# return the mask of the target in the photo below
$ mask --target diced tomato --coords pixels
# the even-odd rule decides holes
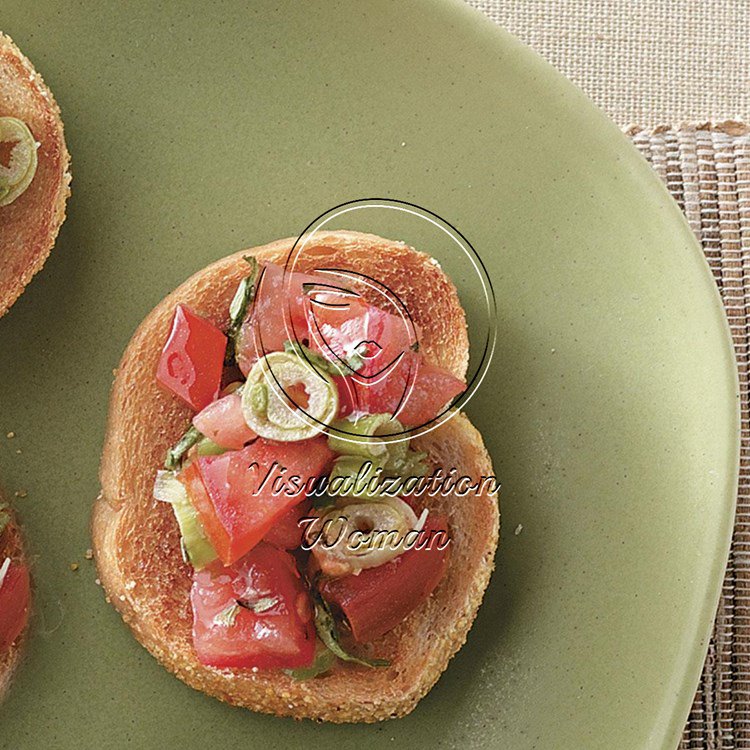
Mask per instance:
[[[348,294],[334,276],[306,274],[289,274],[286,282],[283,269],[274,265],[266,265],[252,312],[243,326],[238,358],[242,371],[246,374],[257,359],[256,338],[261,339],[263,352],[281,350],[294,331],[298,338],[332,362],[350,363],[353,355],[361,356],[362,364],[350,377],[336,377],[339,393],[341,418],[356,411],[371,413],[394,413],[406,427],[416,427],[430,422],[466,387],[463,382],[438,366],[427,363],[413,348],[417,341],[417,329],[407,318],[378,309],[356,294]]]
[[[351,379],[346,377],[334,377],[333,379],[337,387],[339,400],[339,418],[343,418],[358,410],[358,394]]]
[[[330,361],[348,363],[353,355],[357,355],[362,359],[356,371],[359,378],[372,378],[383,372],[411,349],[417,340],[416,331],[409,321],[368,304],[360,297],[318,293],[310,295],[307,311],[311,345]]]
[[[28,620],[30,593],[30,581],[27,567],[22,564],[11,562],[0,588],[0,656],[7,650],[23,631]],[[5,560],[0,560],[1,565]]]
[[[445,546],[445,535],[431,537],[430,532],[442,530],[447,532],[447,523],[445,518],[429,515],[420,537],[423,547],[419,549],[419,543],[391,561],[380,566],[363,570],[358,574],[324,580],[320,585],[321,594],[334,610],[343,614],[350,627],[355,640],[361,643],[372,641],[395,627],[401,622],[432,593],[444,575],[449,557],[449,545]]]
[[[322,435],[306,441],[279,443],[259,438],[242,450],[228,452],[220,455],[199,457],[184,469],[180,476],[200,517],[206,532],[219,557],[226,565],[230,565],[251,550],[264,536],[278,518],[305,498],[304,488],[309,481],[327,472],[334,455]]]
[[[193,425],[204,435],[220,446],[230,449],[240,449],[257,435],[249,428],[243,416],[241,405],[241,394],[234,392],[210,403],[193,418]]]
[[[295,273],[284,274],[284,270],[279,266],[272,264],[266,264],[251,310],[242,328],[238,343],[238,363],[242,371],[246,376],[259,357],[257,349],[261,347],[260,356],[266,353],[283,350],[284,342],[295,337],[287,328],[287,323],[291,324],[299,340],[306,337],[307,326],[306,319],[306,298],[305,284],[322,283],[330,283],[325,278],[309,274]]]
[[[198,459],[188,464],[180,473],[178,477],[185,487],[191,502],[198,514],[207,536],[220,558],[228,565],[232,560],[232,539],[217,515],[212,502],[202,478]],[[235,453],[228,454],[223,456],[231,456]]]
[[[291,273],[285,275],[283,268],[269,263],[264,269],[251,313],[244,324],[240,338],[238,360],[242,371],[247,374],[258,357],[257,344],[262,344],[262,353],[282,350],[285,341],[296,338],[332,361],[339,359],[345,362],[354,354],[359,354],[365,360],[358,372],[368,376],[382,370],[416,342],[416,330],[408,321],[375,307],[356,294],[346,293],[346,282],[340,283],[335,275]]]
[[[416,427],[426,424],[439,415],[454,398],[465,390],[465,384],[446,370],[427,362],[419,355],[413,352],[405,355],[387,376],[369,382],[350,377],[339,381],[339,395],[345,409],[370,413],[393,413],[406,427]]]
[[[172,328],[159,360],[156,377],[159,382],[198,412],[217,397],[220,386],[227,340],[225,335],[209,321],[193,313],[185,305],[178,305],[175,311]]]
[[[300,523],[301,519],[309,516],[311,508],[311,502],[305,501],[291,508],[276,520],[264,537],[264,541],[275,545],[283,549],[292,550],[298,548],[301,544],[305,529]]]
[[[411,355],[416,370],[411,388],[402,404],[397,416],[404,425],[412,427],[426,424],[440,414],[452,400],[466,389],[465,383],[441,368],[426,362],[420,355]],[[398,389],[394,389],[391,376],[374,385],[369,395],[371,412],[389,411],[401,396]],[[374,406],[382,399],[385,408]],[[403,362],[406,368],[409,358]]]
[[[296,668],[310,665],[314,659],[316,639],[311,600],[290,554],[272,545],[261,543],[231,567],[214,566],[194,573],[191,600],[193,615],[193,639],[198,658],[202,664],[222,668]]]

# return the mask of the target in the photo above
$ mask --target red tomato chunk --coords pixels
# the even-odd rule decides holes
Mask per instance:
[[[309,516],[311,512],[311,504],[308,500],[293,507],[276,520],[264,537],[264,541],[275,545],[283,549],[294,550],[302,544],[304,533],[306,527],[300,524],[301,519]]]
[[[193,615],[193,639],[198,658],[202,664],[223,668],[295,668],[309,666],[314,658],[316,638],[311,600],[290,554],[271,545],[262,543],[231,567],[216,566],[194,573],[191,600]],[[238,600],[246,606],[237,605]]]
[[[419,549],[419,544],[389,562],[379,566],[363,570],[359,574],[324,580],[320,586],[320,591],[325,600],[344,615],[350,627],[355,640],[361,643],[370,642],[396,627],[418,606],[429,597],[444,575],[449,557],[449,545],[445,546],[445,535],[435,535],[428,544],[431,531],[448,530],[446,519],[430,515],[427,520],[421,538],[425,543],[424,548]]]
[[[268,264],[265,268],[253,308],[243,327],[239,348],[238,362],[246,375],[258,357],[258,341],[262,342],[261,353],[282,350],[285,341],[296,337],[329,360],[339,365],[344,373],[351,372],[351,376],[335,378],[339,393],[341,418],[356,412],[373,413],[393,413],[406,427],[417,427],[428,423],[439,415],[466,387],[465,383],[443,369],[427,362],[413,349],[418,342],[416,329],[406,317],[386,312],[370,304],[363,297],[331,291],[337,284],[335,276],[290,273],[286,276],[279,266]],[[354,355],[359,355],[360,365],[354,373],[346,367]]]
[[[310,296],[307,311],[307,319],[312,345],[328,360],[344,365],[353,354],[362,358],[356,370],[357,375],[363,378],[373,378],[385,371],[407,353],[417,342],[417,331],[408,319],[384,311],[368,303],[363,298],[316,292]]]
[[[23,631],[28,619],[30,592],[30,581],[27,566],[12,562],[0,587],[0,656],[8,649]]]
[[[194,410],[200,411],[217,397],[220,386],[227,340],[225,335],[209,321],[193,313],[185,305],[177,305],[170,334],[161,354],[157,369],[157,380],[165,387],[180,398]]]
[[[201,457],[192,462],[179,476],[187,488],[189,496],[200,517],[208,537],[221,560],[227,565],[232,564],[253,548],[266,534],[277,520],[294,506],[302,502],[307,495],[301,490],[307,482],[327,472],[334,457],[323,435],[312,439],[298,442],[280,443],[259,438],[241,451],[232,451],[220,455]],[[293,484],[293,477],[299,477],[299,483]]]
[[[241,394],[234,392],[210,403],[193,418],[193,425],[204,435],[220,446],[229,449],[240,449],[257,435],[248,426],[243,415],[241,405]]]
[[[264,268],[252,309],[242,328],[238,344],[238,363],[242,372],[246,375],[260,356],[275,351],[282,351],[286,340],[290,340],[307,338],[307,327],[305,310],[306,302],[305,285],[318,282],[327,283],[327,279],[308,274],[290,273],[285,276],[282,267],[268,263]]]
[[[419,354],[409,353],[402,358],[385,377],[365,381],[351,377],[337,379],[342,416],[355,411],[374,414],[379,413],[392,413],[405,427],[418,427],[428,423],[439,415],[466,387],[464,383],[442,368],[424,361]]]

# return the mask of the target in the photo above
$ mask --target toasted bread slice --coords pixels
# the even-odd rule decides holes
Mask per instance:
[[[38,164],[33,180],[25,192],[9,205],[0,208],[0,316],[4,315],[36,273],[41,269],[53,245],[65,216],[66,200],[70,193],[69,155],[65,143],[59,108],[52,94],[30,62],[7,36],[0,33],[0,117],[13,116],[25,122],[40,145],[37,152]]]
[[[143,645],[164,665],[191,686],[230,703],[273,714],[338,722],[371,722],[407,714],[429,690],[465,640],[489,580],[498,538],[499,516],[496,497],[489,490],[468,498],[431,500],[432,507],[448,515],[453,540],[449,569],[433,595],[398,627],[366,647],[367,653],[390,659],[391,666],[380,669],[343,664],[327,676],[297,682],[280,671],[220,670],[199,664],[191,640],[190,569],[181,559],[178,528],[170,508],[151,498],[155,472],[162,464],[166,451],[185,430],[190,412],[157,385],[153,374],[177,303],[183,303],[225,328],[228,305],[239,281],[248,271],[241,257],[249,252],[260,260],[283,262],[294,240],[284,240],[221,260],[194,275],[154,309],[137,330],[124,355],[114,383],[101,469],[102,491],[94,507],[92,524],[95,554],[100,576],[109,598]],[[404,301],[422,330],[420,346],[427,358],[463,378],[468,354],[465,318],[454,286],[427,255],[375,236],[336,231],[319,237],[300,270],[312,271],[323,258],[325,266],[350,269],[369,274],[391,287]],[[492,466],[480,436],[463,414],[415,440],[417,448],[427,451],[434,464],[476,478],[492,475]]]
[[[21,532],[11,509],[3,504],[0,494],[0,505],[2,512],[10,514],[10,521],[0,534],[0,566],[9,556],[14,562],[27,563]],[[16,668],[20,660],[25,638],[25,631],[14,642],[10,648],[0,653],[0,702],[3,698],[9,687]]]

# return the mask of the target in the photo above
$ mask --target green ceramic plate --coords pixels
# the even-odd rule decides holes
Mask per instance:
[[[135,747],[394,748],[674,748],[697,681],[721,581],[732,521],[738,450],[737,380],[722,308],[698,246],[664,188],[618,130],[573,87],[524,47],[459,2],[284,3],[5,0],[0,21],[47,79],[63,110],[75,177],[69,215],[51,259],[0,326],[0,433],[17,432],[12,442],[0,436],[0,473],[9,490],[28,489],[18,504],[34,559],[37,602],[28,657],[0,717],[0,746],[14,750]],[[84,560],[112,369],[137,324],[155,303],[189,274],[232,250],[296,233],[317,215],[344,200],[374,196],[414,201],[451,221],[470,239],[489,269],[499,307],[498,348],[488,377],[469,407],[503,479],[503,536],[497,570],[469,640],[435,688],[409,718],[376,726],[321,726],[236,711],[189,689],[166,672],[138,645],[96,586],[93,564]]]

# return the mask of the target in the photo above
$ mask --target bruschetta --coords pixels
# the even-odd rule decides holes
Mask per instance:
[[[289,268],[294,239],[281,240],[224,258],[189,278],[146,317],[127,347],[115,377],[101,467],[101,493],[94,506],[92,528],[96,562],[106,594],[143,645],[172,672],[194,688],[232,704],[267,713],[334,722],[372,722],[406,715],[431,688],[466,638],[489,581],[498,540],[499,514],[496,486],[480,483],[494,472],[479,432],[451,405],[465,388],[468,340],[465,317],[455,287],[431,257],[404,244],[361,233],[340,231],[317,234]],[[451,492],[426,492],[442,469],[476,480],[477,492],[462,498]],[[377,531],[396,532],[389,547],[372,543]],[[352,478],[376,476],[385,482],[352,484]]]

